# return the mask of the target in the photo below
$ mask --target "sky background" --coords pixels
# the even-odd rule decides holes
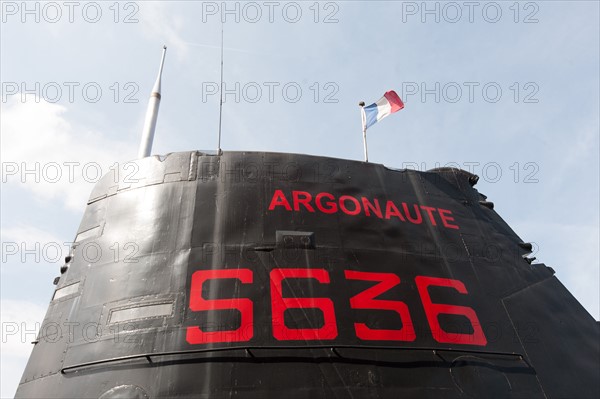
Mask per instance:
[[[222,149],[299,153],[362,160],[363,150],[358,101],[375,102],[388,90],[395,89],[405,102],[405,109],[369,129],[369,160],[390,167],[426,170],[445,165],[460,167],[481,176],[476,188],[495,203],[495,209],[525,242],[533,242],[538,261],[554,268],[557,276],[597,321],[600,317],[599,294],[599,86],[599,5],[598,1],[472,2],[401,2],[397,1],[299,2],[226,2],[195,2],[39,2],[3,1],[0,47],[2,192],[1,207],[2,262],[0,273],[2,333],[1,397],[13,396],[54,289],[53,283],[78,227],[94,183],[115,164],[136,158],[148,98],[158,69],[162,45],[168,46],[163,78],[162,99],[153,154],[190,150],[215,150],[217,145],[220,29],[224,18],[225,64]]]

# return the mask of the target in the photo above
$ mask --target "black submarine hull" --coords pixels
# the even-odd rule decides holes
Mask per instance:
[[[600,397],[600,330],[597,323],[556,278],[553,270],[526,257],[532,248],[515,234],[474,187],[477,177],[459,169],[440,169],[427,172],[388,169],[383,165],[304,155],[229,151],[217,156],[195,151],[139,159],[107,174],[94,188],[71,250],[15,397],[122,398],[364,397],[368,398],[427,397]]]

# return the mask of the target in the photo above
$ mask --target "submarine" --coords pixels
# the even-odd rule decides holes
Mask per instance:
[[[551,267],[532,261],[532,245],[522,240],[495,211],[493,202],[475,188],[479,177],[464,170],[446,167],[425,171],[395,169],[374,163],[300,154],[233,151],[190,151],[150,156],[160,96],[160,72],[151,97],[139,157],[106,174],[93,188],[70,252],[54,282],[56,287],[16,394],[16,398],[401,398],[545,398],[600,397],[600,326],[559,281]]]

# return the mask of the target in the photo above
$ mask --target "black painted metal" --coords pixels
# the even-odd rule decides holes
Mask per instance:
[[[598,325],[555,277],[552,268],[526,261],[532,246],[522,241],[473,187],[478,178],[464,171],[449,168],[425,172],[389,169],[377,164],[291,154],[228,152],[216,157],[194,151],[140,159],[105,177],[94,188],[77,235],[84,238],[76,243],[57,284],[57,299],[51,301],[38,338],[18,390],[16,397],[108,398],[335,397],[599,397],[600,332]],[[287,279],[283,297],[331,298],[338,331],[332,339],[294,341],[273,337],[270,273],[274,268],[324,269],[330,278],[329,284],[310,279]],[[277,189],[293,202],[293,191],[307,192],[314,198],[320,192],[374,201],[414,204],[450,210],[458,229],[445,226],[437,212],[434,226],[423,210],[421,224],[364,213],[352,215],[340,211],[328,213],[299,204],[297,209],[270,205]],[[252,284],[233,279],[210,280],[201,287],[204,299],[250,298],[254,314],[249,341],[191,344],[186,341],[186,331],[194,325],[212,331],[235,330],[241,322],[239,310],[192,311],[190,304],[192,276],[197,270],[250,269],[253,275]],[[469,294],[438,286],[428,289],[433,302],[473,308],[487,340],[485,345],[437,342],[432,332],[415,281],[418,275],[462,281]],[[416,335],[413,341],[377,341],[358,338],[353,324],[365,323],[372,329],[398,329],[404,326],[393,311],[352,309],[348,300],[375,283],[345,279],[345,270],[396,274],[402,282],[376,298],[404,302],[408,308]],[[286,312],[285,323],[289,328],[320,328],[324,316],[316,310]],[[473,330],[465,317],[441,315],[437,318],[443,330],[470,335]],[[111,323],[112,311],[142,316],[125,322]],[[78,282],[77,292],[59,291]]]

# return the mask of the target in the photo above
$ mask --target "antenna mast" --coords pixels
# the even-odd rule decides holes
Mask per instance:
[[[218,146],[217,155],[222,155],[221,146],[221,135],[222,119],[223,97],[223,45],[224,39],[223,41],[224,33],[224,24],[222,21],[221,30],[221,54],[220,77],[220,101],[219,114],[218,137]]]
[[[149,156],[151,152],[156,125],[160,102],[161,96],[161,78],[167,47],[163,46],[162,56],[158,75],[150,96],[144,126],[142,133],[142,138],[138,153],[138,158],[144,158]]]

